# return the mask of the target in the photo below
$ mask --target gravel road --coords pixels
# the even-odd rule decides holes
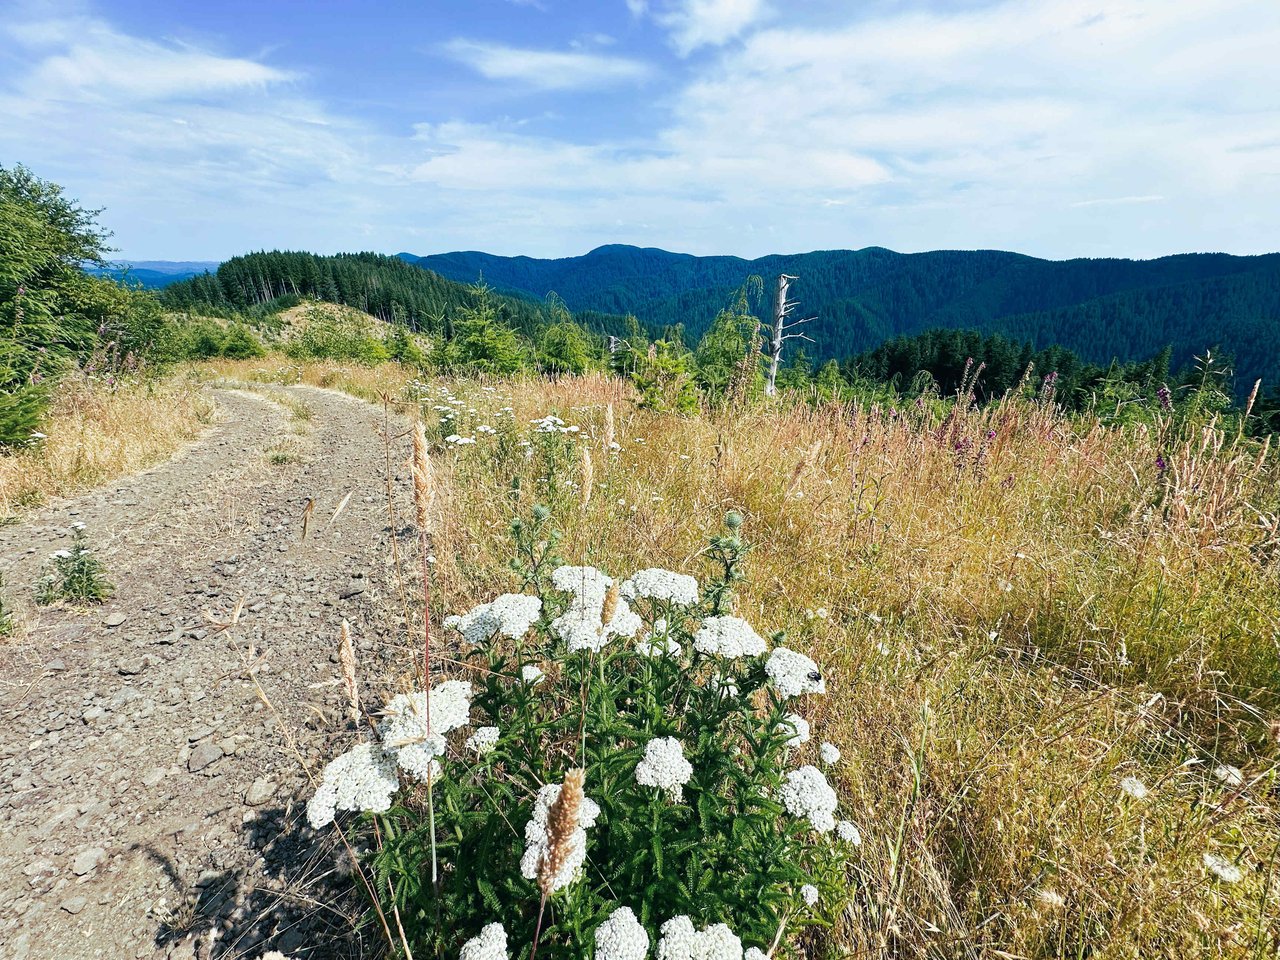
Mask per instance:
[[[163,466],[46,508],[18,525],[0,528],[0,563],[9,597],[25,612],[26,630],[0,652],[0,958],[255,958],[268,948],[304,957],[359,957],[375,951],[349,931],[349,913],[361,908],[335,892],[348,887],[331,838],[312,836],[301,813],[310,786],[284,731],[313,766],[351,741],[335,662],[340,621],[350,620],[364,667],[400,662],[404,619],[391,562],[391,530],[385,494],[388,465],[405,497],[407,440],[396,436],[388,458],[381,410],[333,392],[294,386],[254,392],[217,389],[218,423],[203,437]],[[86,609],[30,606],[33,585],[51,552],[70,543],[70,524],[81,521],[117,589],[110,602]],[[250,664],[285,728],[261,700],[246,671]],[[239,623],[225,630],[234,608],[243,599]],[[308,502],[313,502],[305,540],[301,529]]]

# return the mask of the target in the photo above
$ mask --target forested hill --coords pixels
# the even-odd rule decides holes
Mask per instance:
[[[1031,338],[1039,345],[1060,344],[1095,362],[1143,359],[1171,344],[1176,365],[1212,346],[1236,355],[1239,384],[1261,375],[1273,384],[1280,379],[1280,254],[1246,257],[1217,254],[1187,254],[1146,261],[1111,259],[1050,261],[1002,251],[942,251],[904,255],[882,248],[770,256],[754,260],[723,256],[703,257],[612,244],[578,257],[547,260],[469,252],[401,258],[454,280],[470,282],[481,276],[499,290],[541,296],[553,290],[573,309],[633,314],[655,328],[682,322],[694,341],[745,278],[755,273],[768,280],[783,272],[800,277],[792,289],[804,312],[822,317],[808,327],[816,341],[810,351],[820,359],[844,358],[867,350],[892,337],[938,327],[965,327]]]
[[[417,330],[430,331],[447,322],[458,308],[474,305],[477,296],[471,285],[458,282],[408,264],[401,258],[372,253],[343,254],[330,256],[288,251],[270,251],[238,256],[221,264],[215,273],[204,273],[166,286],[161,295],[165,305],[174,310],[241,311],[276,305],[291,298],[312,298],[351,306],[389,322],[403,322]],[[547,319],[541,297],[495,295],[491,299],[497,319],[526,334],[537,328]],[[585,312],[575,318],[590,328],[609,333],[620,327],[621,319]]]

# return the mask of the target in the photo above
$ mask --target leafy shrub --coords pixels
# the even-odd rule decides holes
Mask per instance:
[[[349,360],[368,365],[373,365],[387,360],[390,356],[382,341],[373,335],[369,320],[354,311],[312,304],[303,315],[304,325],[287,344],[284,352],[296,359]]]
[[[426,693],[399,694],[386,706],[376,740],[362,743],[329,764],[307,809],[313,826],[322,827],[341,809],[373,812],[379,849],[370,856],[379,913],[402,927],[406,946],[419,957],[500,956],[582,956],[611,960],[644,955],[651,942],[663,957],[743,957],[756,958],[778,941],[774,956],[794,955],[796,934],[823,921],[815,905],[846,883],[841,863],[858,837],[853,823],[835,821],[836,795],[820,771],[806,761],[809,724],[791,712],[800,694],[826,692],[816,664],[803,654],[768,645],[746,622],[728,614],[744,550],[733,514],[729,532],[712,543],[719,574],[702,591],[694,577],[650,568],[620,583],[592,567],[560,566],[544,576],[553,540],[540,531],[547,515],[539,513],[531,526],[516,524],[518,555],[513,568],[536,594],[507,594],[444,622],[461,637],[462,679],[444,680]]]
[[[71,602],[96,603],[104,601],[112,594],[114,587],[107,579],[104,565],[88,548],[84,524],[77,523],[72,526],[73,542],[71,547],[56,551],[51,558],[52,570],[41,578],[37,586],[37,602],[44,605],[63,600]]]

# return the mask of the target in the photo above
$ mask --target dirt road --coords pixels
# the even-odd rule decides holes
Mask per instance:
[[[83,522],[117,589],[109,603],[87,609],[29,608],[26,634],[0,652],[0,958],[129,958],[256,957],[269,948],[304,957],[360,956],[365,949],[325,887],[341,888],[341,858],[306,829],[300,805],[310,793],[300,763],[245,672],[250,664],[300,749],[314,764],[353,738],[343,716],[335,653],[340,621],[350,619],[364,663],[393,656],[400,607],[393,584],[386,488],[387,457],[379,409],[332,392],[294,386],[257,393],[215,390],[220,414],[215,428],[173,460],[149,472],[49,507],[21,524],[0,529],[0,561],[10,598],[27,607],[35,580],[51,552],[69,544],[71,523]],[[242,598],[241,621],[232,629],[219,629]],[[302,538],[303,513],[313,500],[306,539]],[[404,473],[402,449],[390,469]]]

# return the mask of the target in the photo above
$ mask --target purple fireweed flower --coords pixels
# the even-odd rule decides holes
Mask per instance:
[[[1168,470],[1168,465],[1162,454],[1158,454],[1156,460],[1156,466],[1159,473],[1163,474]]]
[[[1172,409],[1172,396],[1171,392],[1167,386],[1162,384],[1156,392],[1157,399],[1162,410],[1168,411]]]

